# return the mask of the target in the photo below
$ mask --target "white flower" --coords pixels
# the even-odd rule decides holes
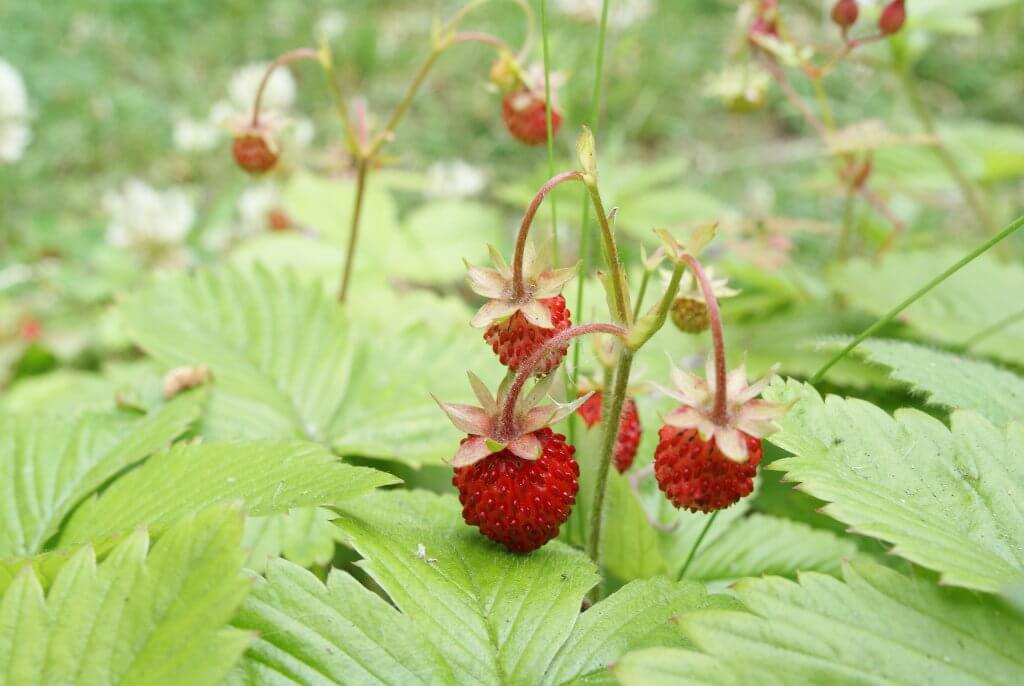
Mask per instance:
[[[619,29],[624,29],[652,15],[654,11],[654,4],[652,0],[618,0],[609,6],[608,22],[610,26]],[[603,0],[557,0],[555,7],[560,12],[583,22],[598,23],[601,17]]]
[[[275,184],[267,182],[250,185],[240,195],[237,204],[238,213],[242,232],[247,234],[261,232],[267,229],[269,213],[280,207],[281,201],[280,191]]]
[[[260,83],[269,65],[265,63],[252,63],[242,67],[235,72],[231,79],[228,90],[231,103],[235,112],[251,112]],[[296,95],[296,84],[290,71],[285,67],[277,67],[271,75],[262,96],[261,110],[273,112],[284,112],[293,105]]]
[[[486,187],[486,177],[482,170],[460,159],[454,159],[434,163],[428,169],[426,191],[430,196],[461,198],[473,196],[478,194]]]
[[[110,217],[107,232],[107,242],[116,247],[139,247],[170,246],[181,242],[191,229],[195,220],[195,209],[189,197],[180,190],[159,191],[140,180],[128,180],[119,190],[106,193],[102,202]]]
[[[29,117],[28,96],[24,82],[19,72],[9,63],[0,58],[0,162],[13,163],[21,158],[32,137],[28,123]]]
[[[194,151],[198,152],[210,150],[216,147],[219,143],[222,133],[219,127],[210,119],[200,120],[189,118],[183,118],[174,123],[173,138],[175,147],[184,151]]]
[[[315,32],[317,37],[321,36],[328,40],[336,38],[344,32],[348,23],[348,19],[345,13],[336,9],[326,10],[317,20]]]

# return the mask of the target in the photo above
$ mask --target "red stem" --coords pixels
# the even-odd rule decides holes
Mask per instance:
[[[562,183],[571,180],[582,180],[583,176],[582,172],[576,171],[564,172],[553,177],[544,184],[533,198],[524,216],[518,233],[513,260],[513,290],[512,297],[516,302],[525,296],[525,286],[523,282],[523,256],[530,227],[539,208],[545,197],[556,187]]]
[[[510,54],[514,54],[509,45],[496,36],[483,32],[471,31],[456,33],[452,39],[452,43],[479,43],[492,46],[500,51],[504,51]]]
[[[317,50],[310,48],[299,48],[284,53],[275,59],[267,68],[260,82],[254,101],[251,122],[252,127],[256,128],[259,124],[259,115],[263,94],[271,76],[275,69],[288,63],[305,59],[310,59],[319,61],[320,57]]]
[[[701,287],[707,306],[712,335],[715,358],[715,379],[716,391],[711,420],[718,425],[725,425],[728,419],[727,406],[727,377],[723,334],[720,313],[718,303],[713,291],[713,287],[702,266],[696,258],[687,254],[682,257],[693,272]]]
[[[548,340],[533,353],[519,369],[505,397],[496,433],[502,439],[513,436],[515,432],[515,408],[520,394],[528,378],[532,376],[536,368],[543,359],[573,338],[593,333],[605,333],[615,335],[624,339],[629,332],[623,327],[608,323],[590,323],[565,329]]]

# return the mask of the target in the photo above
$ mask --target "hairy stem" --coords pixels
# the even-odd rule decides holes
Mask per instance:
[[[603,204],[596,182],[590,179],[586,184],[588,189],[601,232],[607,264],[612,282],[613,297],[615,306],[613,316],[617,322],[623,325],[629,325],[631,313],[628,307],[628,302],[624,288],[625,281],[623,268],[621,264],[615,239],[614,232]]]
[[[677,263],[671,276],[670,281],[660,301],[650,314],[654,315],[654,321],[648,321],[645,316],[644,321],[636,321],[627,343],[630,348],[635,351],[641,347],[659,330],[663,327],[678,292],[680,280],[686,267],[685,263]],[[646,271],[644,285],[646,285],[646,277],[651,273]],[[639,298],[636,310],[639,313]],[[638,319],[634,313],[634,320]]]
[[[523,260],[529,232],[536,214],[545,197],[556,187],[562,183],[574,180],[579,181],[583,179],[583,174],[578,171],[570,171],[553,176],[540,188],[531,201],[525,213],[518,232],[513,259],[513,298],[519,300],[525,296],[526,290],[523,278]]]
[[[991,231],[995,226],[993,219],[981,197],[980,191],[962,169],[959,162],[952,154],[939,135],[927,105],[921,95],[915,78],[902,48],[898,47],[896,41],[891,41],[894,68],[915,115],[924,131],[936,141],[934,148],[943,165],[958,186],[965,201],[970,208],[980,226]]]
[[[357,164],[357,171],[354,203],[351,218],[348,242],[341,282],[338,294],[339,303],[344,303],[347,296],[358,238],[362,210],[368,171],[369,161],[364,157],[359,157]]]
[[[588,555],[600,569],[602,568],[601,553],[601,539],[604,516],[604,507],[608,478],[617,438],[633,359],[633,352],[623,347],[615,372],[614,383],[610,398],[602,413],[602,444],[596,474],[596,478],[590,512],[589,531],[586,549]],[[602,593],[602,584],[595,589],[599,600]]]
[[[634,321],[639,318],[639,314],[641,310],[643,301],[646,294],[652,271],[645,269],[641,278],[641,282],[639,287],[634,306],[632,317]]]
[[[275,70],[279,67],[292,62],[310,59],[320,62],[320,55],[317,50],[310,48],[299,48],[284,53],[271,62],[264,73],[260,82],[254,99],[251,124],[254,128],[259,126],[259,116],[263,95],[270,78]]]
[[[513,435],[515,428],[515,408],[520,394],[527,380],[533,376],[541,361],[574,338],[594,333],[605,333],[624,338],[627,334],[627,330],[621,326],[605,323],[591,323],[568,328],[549,339],[533,353],[519,369],[505,397],[499,420],[498,435],[503,437]]]
[[[553,134],[553,114],[550,81],[550,62],[549,37],[547,11],[547,0],[541,0],[540,5],[543,64],[544,72],[545,112],[546,119],[548,167],[550,176],[554,176],[555,170]],[[560,257],[559,248],[557,218],[557,201],[553,197],[550,204],[552,225],[551,230],[555,266],[558,266]]]
[[[711,514],[691,549],[677,578],[677,582],[683,580],[700,546],[710,529],[713,523],[721,510],[716,510]]]
[[[609,0],[603,0],[596,50],[594,78],[588,124],[596,139],[598,133],[602,85],[603,81],[603,68],[608,22]],[[577,284],[576,301],[576,309],[577,317],[583,317],[584,295],[584,282],[589,273],[590,248],[589,225],[589,200],[587,192],[583,192],[581,203],[581,216],[579,242],[579,248],[581,267]],[[580,352],[580,343],[576,342],[573,352],[572,375],[573,386],[577,386]]]
[[[818,383],[830,369],[860,344],[884,326],[891,322],[903,311],[952,275],[997,244],[1011,235],[1024,226],[1024,214],[993,237],[985,241],[895,307],[862,332],[852,341],[824,365],[811,377],[810,382],[814,384]]]
[[[724,340],[719,307],[717,300],[713,292],[713,287],[702,266],[696,258],[686,253],[682,258],[690,268],[700,285],[707,306],[714,348],[716,393],[711,417],[712,421],[719,425],[723,425],[728,421],[727,410],[726,368]]]

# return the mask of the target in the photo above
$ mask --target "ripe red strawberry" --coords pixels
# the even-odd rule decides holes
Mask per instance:
[[[847,29],[853,25],[857,20],[859,13],[859,6],[857,0],[837,0],[832,9],[831,14],[832,21],[843,30]]]
[[[890,35],[899,31],[905,22],[906,18],[906,13],[904,0],[893,0],[883,9],[879,18],[878,25],[880,30],[883,35]]]
[[[532,324],[521,311],[516,311],[511,317],[493,324],[486,330],[483,337],[498,356],[501,363],[516,371],[530,356],[533,352],[556,334],[571,326],[571,314],[567,308],[564,296],[558,295],[552,298],[542,299],[537,301],[549,311],[553,328],[546,328]],[[537,376],[550,372],[558,366],[568,350],[568,345],[548,356],[537,369]]]
[[[503,98],[502,116],[507,129],[518,140],[528,145],[538,145],[547,141],[547,108],[544,96],[528,88],[524,87],[508,93]],[[553,106],[551,111],[552,125],[552,136],[556,135],[561,123],[561,113]]]
[[[239,167],[248,173],[255,175],[264,174],[275,166],[279,157],[278,147],[268,133],[256,128],[251,128],[235,135],[233,145],[233,155]]]
[[[614,456],[614,465],[621,474],[628,470],[635,459],[641,436],[641,427],[635,401],[631,398],[626,398],[623,405]],[[601,421],[603,394],[599,391],[594,393],[576,410],[588,427],[592,427]]]
[[[722,454],[713,437],[708,441],[701,440],[697,429],[681,429],[665,425],[659,431],[660,441],[655,452],[655,475],[660,488],[675,506],[695,512],[710,512],[730,506],[753,491],[753,478],[763,454],[762,441],[743,432],[742,436],[747,446],[748,458],[747,462],[736,462]]]
[[[559,528],[568,518],[578,490],[579,467],[573,458],[574,447],[566,443],[564,435],[554,433],[547,427],[532,433],[543,447],[539,459],[530,460],[519,457],[506,448],[468,466],[456,468],[452,483],[458,489],[465,522],[476,527],[487,537],[515,553],[526,553],[537,549],[558,535]]]

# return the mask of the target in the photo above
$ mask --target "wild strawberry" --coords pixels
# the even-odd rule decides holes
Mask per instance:
[[[546,257],[538,257],[531,244],[527,244],[523,255],[523,292],[517,296],[513,284],[514,273],[493,246],[490,253],[496,269],[469,266],[467,279],[472,291],[490,299],[473,317],[472,325],[479,328],[487,327],[483,339],[490,344],[502,363],[516,371],[533,352],[559,332],[571,327],[571,317],[561,293],[562,286],[575,275],[575,268],[552,269],[545,267]],[[567,345],[548,356],[535,372],[541,376],[558,366],[568,349]]]
[[[18,334],[21,339],[28,342],[33,342],[37,341],[42,337],[43,331],[43,324],[37,319],[31,316],[22,320],[19,326]]]
[[[772,421],[786,411],[783,406],[756,398],[769,382],[768,377],[748,386],[744,364],[728,374],[726,385],[727,391],[724,416],[715,417],[715,379],[713,357],[708,357],[707,381],[674,368],[672,374],[676,390],[667,393],[684,404],[665,417],[666,425],[659,430],[660,440],[655,452],[655,475],[660,488],[677,508],[708,512],[728,507],[752,492],[754,474],[763,454],[761,439],[776,430]]]
[[[239,167],[248,173],[255,175],[264,174],[275,166],[279,157],[279,150],[276,142],[268,130],[257,127],[248,127],[235,134],[233,145],[233,155]]]
[[[859,13],[859,6],[857,0],[837,0],[832,9],[831,14],[832,21],[844,31],[856,23]]]
[[[507,93],[503,99],[502,116],[507,129],[518,140],[528,145],[538,145],[547,141],[547,107],[544,95],[525,86],[517,90]],[[553,105],[551,110],[552,128],[552,136],[556,135],[561,123],[561,114]]]
[[[660,440],[655,452],[655,474],[660,488],[675,506],[695,512],[709,512],[730,506],[752,492],[755,473],[763,453],[760,440],[746,434],[742,434],[748,448],[748,462],[735,462],[722,454],[713,438],[709,441],[702,440],[696,429],[681,430],[671,426],[663,426],[659,431]]]
[[[456,469],[452,482],[458,490],[465,523],[478,527],[485,536],[503,545],[512,552],[525,553],[537,549],[558,535],[560,526],[568,518],[578,490],[579,466],[573,458],[574,447],[566,443],[564,436],[545,428],[533,433],[542,448],[541,456],[534,460],[522,459],[506,448],[468,466]]]
[[[748,31],[748,39],[756,45],[758,37],[768,37],[779,38],[778,15],[778,5],[777,0],[761,0],[757,12],[756,16]]]
[[[637,409],[634,399],[626,397],[620,417],[620,423],[614,453],[614,463],[617,470],[622,474],[630,468],[636,456],[641,436],[641,427]],[[601,392],[595,392],[576,410],[589,428],[600,422],[602,411],[602,402],[603,396]]]
[[[706,301],[698,283],[690,271],[686,271],[682,277],[676,299],[672,303],[670,313],[673,323],[682,331],[689,333],[698,333],[708,330],[710,322]],[[740,292],[728,287],[726,279],[715,279],[713,269],[708,267],[707,274],[712,286],[713,293],[717,299],[735,296]]]
[[[267,224],[272,231],[278,232],[291,230],[294,226],[291,217],[282,209],[276,208],[267,211]]]
[[[878,25],[880,32],[884,35],[890,35],[899,31],[905,23],[906,17],[906,13],[904,0],[892,0],[889,4],[885,6],[879,18]]]
[[[568,518],[578,490],[579,467],[573,458],[575,448],[547,426],[573,413],[586,398],[567,405],[534,406],[550,389],[553,375],[538,381],[529,394],[512,398],[505,383],[495,399],[476,376],[470,373],[470,382],[482,407],[438,402],[456,427],[467,433],[451,463],[455,471],[452,482],[458,490],[465,523],[478,527],[481,533],[515,553],[527,553],[540,547],[557,535],[561,525]]]

